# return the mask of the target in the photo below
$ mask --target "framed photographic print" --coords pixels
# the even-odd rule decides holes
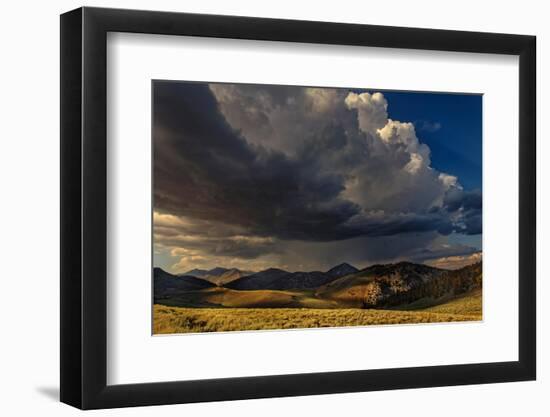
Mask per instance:
[[[128,10],[82,8],[61,15],[61,401],[85,409],[531,380],[536,376],[535,257],[535,38],[529,36]]]

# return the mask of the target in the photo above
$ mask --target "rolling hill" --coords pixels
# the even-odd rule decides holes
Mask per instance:
[[[154,294],[155,298],[160,297],[168,297],[183,292],[203,290],[205,289],[214,287],[214,284],[202,279],[191,276],[178,276],[168,273],[160,268],[154,268],[153,275]]]
[[[401,262],[396,264],[380,265],[374,265],[358,272],[335,280],[317,289],[316,296],[341,302],[357,304],[364,308],[389,308],[422,300],[429,302],[444,298],[448,299],[471,290],[481,287],[481,263],[465,267],[461,269],[452,271],[435,268],[425,265],[406,262]]]
[[[289,272],[276,268],[271,268],[252,274],[226,284],[225,287],[238,290],[248,290],[269,289],[272,283],[278,279],[289,274]]]
[[[193,269],[191,270],[186,272],[182,274],[178,274],[178,276],[193,276],[198,278],[202,278],[207,275],[208,275],[209,271],[208,270],[200,269]]]
[[[280,277],[269,284],[266,289],[280,290],[303,289],[313,289],[332,281],[336,278],[320,271],[314,271],[310,272],[300,272],[288,273]]]
[[[242,290],[290,290],[313,289],[319,287],[343,276],[358,272],[358,269],[346,263],[343,263],[332,268],[326,272],[317,271],[305,272],[290,272],[275,268],[271,268],[233,281],[224,286],[228,288]]]
[[[349,265],[342,264],[326,272],[291,272],[273,268],[225,282],[222,281],[231,273],[241,273],[227,269],[219,275],[216,284],[208,280],[187,275],[175,276],[155,267],[155,300],[162,300],[163,304],[176,306],[199,307],[313,308],[352,308],[399,309],[414,310],[440,304],[482,287],[482,272],[481,263],[472,265],[456,270],[444,270],[421,264],[402,262],[396,264],[374,265],[359,271]],[[348,271],[353,273],[340,276]]]
[[[334,327],[379,324],[417,323],[462,321],[477,321],[482,319],[482,263],[467,266],[457,270],[446,270],[408,262],[401,262],[396,264],[375,265],[359,271],[350,266],[338,266],[326,272],[290,272],[273,268],[236,279],[223,286],[218,286],[207,280],[188,275],[176,276],[168,273],[159,268],[154,269],[154,333],[176,333],[318,327]]]
[[[216,267],[210,270],[196,269],[190,270],[180,276],[192,276],[206,280],[218,286],[222,286],[236,280],[248,275],[254,273],[250,271],[242,271],[236,268],[227,269],[227,268]]]
[[[353,266],[347,263],[342,263],[332,268],[325,273],[333,278],[340,278],[347,275],[353,274],[359,272],[359,270]]]

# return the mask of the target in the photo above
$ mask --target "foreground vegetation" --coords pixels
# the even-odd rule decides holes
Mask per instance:
[[[479,315],[481,320],[482,308],[482,289],[477,289],[468,294],[454,299],[442,304],[436,305],[425,309],[422,311],[437,313],[467,315]]]
[[[355,309],[281,308],[184,308],[155,304],[153,314],[153,334],[210,332],[279,329],[333,327],[444,322],[465,321],[478,321],[482,319],[481,289],[442,304],[422,309],[404,311],[400,310]]]

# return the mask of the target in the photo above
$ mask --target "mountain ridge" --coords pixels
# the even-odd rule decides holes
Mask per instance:
[[[217,266],[209,270],[199,269],[193,269],[184,273],[178,276],[192,276],[206,280],[218,286],[222,286],[226,284],[242,277],[248,275],[252,274],[252,271],[243,271],[236,268],[225,268]]]
[[[360,270],[355,267],[345,262],[342,263],[333,267],[327,271],[325,273],[331,276],[339,278],[343,276],[358,272]]]
[[[243,290],[264,289],[274,281],[279,278],[289,273],[290,272],[277,268],[268,268],[268,269],[251,274],[240,278],[225,285],[225,287],[238,290]]]
[[[182,305],[204,307],[209,306],[214,307],[218,306],[312,308],[353,308],[398,309],[402,306],[417,306],[436,305],[443,300],[448,300],[482,287],[482,266],[481,262],[467,266],[457,270],[447,270],[410,262],[401,262],[394,264],[381,264],[373,265],[353,273],[339,277],[328,275],[329,271],[291,272],[276,268],[271,268],[219,285],[204,279],[191,276],[175,276],[155,267],[154,276],[155,300],[164,300],[172,305]],[[352,271],[351,266],[345,266],[339,269]]]
[[[363,308],[389,308],[403,304],[415,302],[421,299],[438,299],[444,297],[454,297],[476,288],[481,288],[481,279],[482,269],[481,262],[455,270],[446,270],[425,265],[408,262],[400,262],[395,264],[385,264],[373,265],[362,270],[357,273],[342,277],[318,288],[315,293],[318,297],[345,303],[350,302],[360,303]]]
[[[208,281],[191,276],[180,276],[171,274],[156,266],[153,270],[154,296],[161,296],[178,292],[201,290],[213,287],[215,285]]]
[[[345,262],[335,266],[324,272],[318,271],[303,271],[291,272],[277,268],[269,268],[258,272],[250,273],[234,268],[215,267],[209,270],[194,269],[187,272],[203,276],[199,277],[192,275],[173,275],[155,267],[155,275],[159,282],[159,291],[164,294],[169,286],[173,291],[199,290],[216,287],[239,291],[313,291],[314,296],[323,299],[346,304],[360,305],[365,308],[388,307],[413,302],[421,298],[434,298],[457,295],[481,286],[481,262],[455,270],[448,270],[407,261],[384,264],[374,264],[360,270]],[[167,281],[167,278],[182,280]]]

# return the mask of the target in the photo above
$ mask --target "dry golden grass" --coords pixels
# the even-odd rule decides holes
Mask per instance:
[[[241,291],[218,287],[197,291],[185,292],[161,301],[163,305],[179,307],[221,308],[225,307],[232,308],[335,308],[342,307],[336,301],[317,298],[313,295],[311,291],[303,290],[253,290]]]
[[[263,307],[282,308],[286,307],[291,308],[299,308],[303,307],[312,308],[324,308],[337,307],[337,303],[333,301],[320,299],[312,297],[305,291],[258,290],[239,291],[223,288],[213,288],[202,292],[202,299],[208,303],[220,305],[221,307],[242,308],[259,308]]]
[[[423,309],[422,311],[428,312],[453,314],[470,315],[478,315],[480,321],[482,313],[482,290],[478,289],[473,291],[466,295],[454,299],[442,304]]]
[[[358,326],[373,325],[427,323],[463,321],[481,321],[481,291],[469,296],[465,296],[441,305],[421,310],[409,311],[358,309],[275,308],[186,308],[155,305],[153,313],[154,322],[153,329],[153,334],[163,334],[232,331],[280,329]]]

